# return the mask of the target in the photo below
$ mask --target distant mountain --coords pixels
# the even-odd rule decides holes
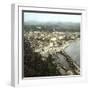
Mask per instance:
[[[80,31],[80,23],[64,22],[40,22],[33,21],[29,22],[25,22],[24,25],[26,31],[26,29],[29,30],[40,30],[43,31],[41,30],[50,31],[54,30],[59,31]],[[38,27],[42,27],[40,29],[36,28]]]

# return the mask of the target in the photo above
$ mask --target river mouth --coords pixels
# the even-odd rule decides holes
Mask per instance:
[[[35,31],[31,32],[24,32],[24,73],[25,77],[36,76],[54,76],[61,75],[59,76],[68,75],[79,75],[80,73],[80,32],[47,32],[41,31],[43,32],[38,31]]]

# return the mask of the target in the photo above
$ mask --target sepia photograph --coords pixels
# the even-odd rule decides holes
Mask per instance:
[[[23,45],[22,50],[23,66],[23,77],[34,77],[59,76],[68,76],[72,75],[72,76],[76,75],[80,75],[80,30],[81,18],[81,14],[79,13],[74,13],[56,12],[37,11],[27,11],[23,10],[22,13],[22,36],[23,40],[22,45]]]

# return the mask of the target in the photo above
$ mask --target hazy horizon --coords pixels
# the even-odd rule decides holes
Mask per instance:
[[[25,12],[24,15],[24,23],[33,22],[45,23],[52,22],[59,23],[60,22],[65,23],[69,22],[70,23],[80,23],[81,21],[81,15],[77,15],[65,14],[58,14],[44,13],[35,13],[29,12]]]

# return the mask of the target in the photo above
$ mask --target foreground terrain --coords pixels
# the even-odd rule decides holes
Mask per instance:
[[[60,32],[56,31],[51,32],[47,31],[48,32],[42,31],[30,31],[28,32],[24,32],[24,75],[25,77],[36,76],[54,76],[61,75],[59,76],[70,75],[79,75],[80,73],[80,33],[78,32]]]

